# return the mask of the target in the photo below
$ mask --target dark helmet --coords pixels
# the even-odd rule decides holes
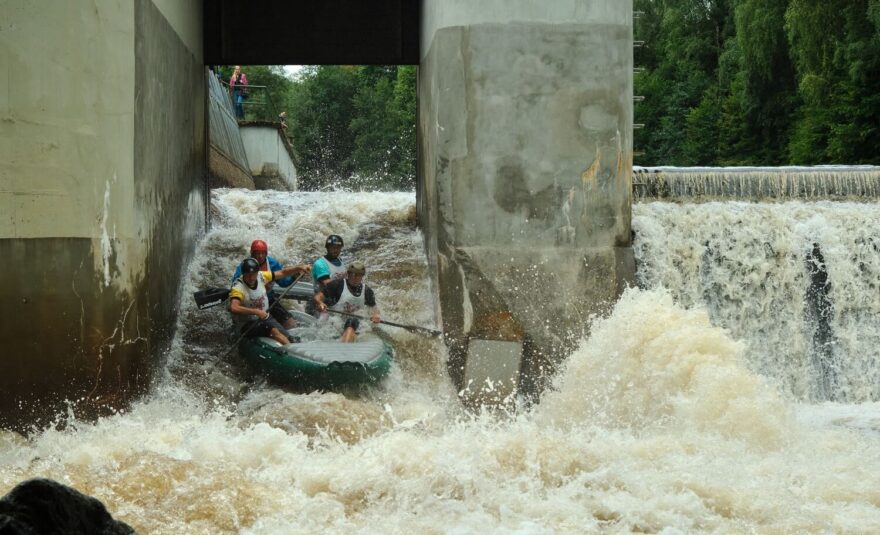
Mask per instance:
[[[261,240],[254,240],[251,245],[250,252],[252,255],[257,252],[268,253],[268,247],[265,241]]]
[[[240,264],[242,274],[253,273],[260,271],[260,264],[256,259],[252,258],[247,258]]]
[[[361,274],[361,275],[365,274],[365,267],[363,262],[359,261],[352,261],[347,267],[347,273],[350,274]]]
[[[325,247],[328,247],[336,245],[340,246],[344,246],[343,240],[341,236],[334,234],[332,234],[327,237],[325,244]]]

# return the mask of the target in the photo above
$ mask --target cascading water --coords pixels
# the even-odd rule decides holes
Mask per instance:
[[[875,230],[880,227],[880,205],[873,203],[792,202],[783,204],[713,203],[697,204],[646,203],[635,205],[633,222],[639,285],[646,288],[665,287],[685,306],[705,305],[714,323],[729,330],[734,337],[748,342],[747,359],[753,370],[779,381],[783,389],[802,399],[860,402],[880,400],[880,238]]]
[[[682,275],[698,274],[702,254],[720,261],[729,275],[799,291],[801,308],[812,281],[800,242],[762,238],[755,244],[737,232],[717,238],[711,252],[692,244],[680,246],[681,260],[655,251],[674,245],[662,214],[682,219],[682,240],[693,241],[698,223],[710,216],[665,205],[635,207],[640,241],[654,239],[643,276],[678,282],[689,290],[628,290],[608,318],[598,319],[539,404],[518,414],[465,414],[445,376],[443,347],[438,341],[388,328],[399,354],[392,375],[376,388],[338,393],[301,392],[277,388],[247,374],[222,334],[230,321],[222,308],[196,311],[190,294],[198,288],[225,285],[252,238],[268,240],[271,254],[292,263],[320,254],[325,236],[334,231],[346,237],[346,257],[364,259],[385,319],[435,326],[421,236],[415,227],[413,194],[312,194],[219,190],[212,193],[213,229],[200,244],[186,279],[176,340],[153,394],[124,413],[90,423],[75,419],[63,429],[48,429],[26,438],[0,431],[0,493],[27,477],[48,476],[103,500],[113,515],[143,533],[279,533],[663,533],[823,532],[870,533],[880,531],[880,494],[873,475],[880,472],[880,403],[810,405],[791,401],[754,369],[750,345],[711,323],[719,321],[711,307],[698,306],[706,292],[720,290],[719,301],[762,297],[757,304],[739,312],[742,322],[763,306],[767,325],[796,339],[807,330],[803,321],[779,325],[784,317],[771,307],[784,297],[742,292],[713,276],[692,291]],[[833,305],[832,318],[842,318],[856,303],[842,303],[837,249],[822,233],[811,233],[802,231],[820,245],[828,284],[815,276],[816,304],[824,291]],[[857,317],[827,320],[838,346]],[[785,258],[790,267],[776,282],[767,256]],[[740,248],[762,252],[763,263],[732,256]]]
[[[853,200],[880,199],[880,167],[865,165],[861,166],[765,167],[633,167],[633,197],[640,200],[674,199],[695,201],[728,200],[781,201],[798,199],[803,200]]]

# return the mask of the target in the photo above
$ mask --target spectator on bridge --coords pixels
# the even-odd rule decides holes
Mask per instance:
[[[244,114],[243,103],[245,98],[247,98],[247,89],[248,81],[246,75],[241,71],[241,67],[237,65],[235,67],[229,83],[232,94],[236,115],[238,119],[244,119]]]
[[[365,272],[365,265],[359,261],[354,261],[347,267],[347,277],[329,282],[320,292],[316,293],[314,299],[317,310],[324,314],[328,309],[343,313],[343,315],[356,315],[358,311],[365,307],[369,309],[371,322],[377,323],[381,321],[373,290],[363,283]],[[355,341],[359,324],[359,319],[355,317],[348,317],[345,322],[340,341],[348,343]]]
[[[288,126],[286,122],[287,117],[287,113],[286,111],[282,111],[278,116],[278,117],[280,124],[282,130],[287,130]]]
[[[269,311],[274,319],[288,330],[296,326],[296,322],[280,301],[279,296],[274,290],[275,283],[284,288],[288,287],[295,281],[290,275],[283,278],[272,279],[265,284],[269,303]],[[250,249],[250,256],[257,261],[261,272],[276,273],[280,272],[284,269],[279,261],[268,255],[268,246],[264,240],[253,240]],[[304,274],[311,272],[311,266],[304,264],[291,267],[294,274]],[[236,268],[233,277],[233,285],[242,275],[242,264]]]

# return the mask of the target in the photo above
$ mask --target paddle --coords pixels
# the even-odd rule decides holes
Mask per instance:
[[[198,291],[193,294],[197,305],[200,310],[210,308],[222,304],[228,297],[229,289],[225,288],[211,288]],[[401,328],[430,336],[443,336],[442,331],[435,330],[418,326],[407,325],[381,320],[380,323]],[[329,312],[371,321],[370,319],[359,315],[327,309],[328,313]],[[285,291],[277,299],[285,298],[285,294],[294,287],[302,275],[299,276],[293,284],[289,285]]]
[[[241,334],[220,357],[221,359],[226,357],[252,329],[260,323],[260,321],[253,321],[251,325],[241,333]],[[304,274],[305,273],[301,273],[294,281],[294,283],[288,286],[279,298],[283,297],[289,290],[295,286],[297,282],[301,279]]]
[[[199,309],[201,310],[222,304],[228,298],[229,288],[216,288],[205,289],[195,292],[193,296]],[[309,300],[309,297],[298,295],[285,295],[287,291],[297,286],[297,281],[288,286],[284,293],[278,299],[282,298],[303,301]],[[310,292],[312,287],[309,282],[306,287]]]
[[[441,331],[418,326],[408,325],[396,323],[384,320],[380,320],[378,323],[384,324],[401,328],[414,332],[430,336],[442,336],[443,332]],[[372,321],[371,319],[366,317],[355,314],[334,310],[328,308],[326,311],[327,312],[360,319],[367,321]]]
[[[230,289],[228,288],[210,288],[195,292],[193,296],[199,309],[201,310],[213,307],[221,304],[227,300]]]

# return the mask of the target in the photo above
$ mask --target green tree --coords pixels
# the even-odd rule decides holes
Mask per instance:
[[[637,148],[645,153],[638,162],[651,164],[688,165],[712,162],[717,153],[717,136],[713,130],[719,119],[718,104],[724,95],[716,83],[719,58],[732,31],[730,7],[726,1],[684,0],[636,0],[636,8],[645,12],[636,29],[639,38],[647,42],[638,52],[635,63],[646,71],[635,78],[635,91],[646,99],[635,107],[636,121],[647,125],[644,130],[637,131],[634,142]]]
[[[375,67],[364,67],[360,73],[360,83],[358,91],[354,98],[355,115],[349,125],[355,137],[355,147],[353,155],[354,164],[357,171],[357,187],[372,184],[374,188],[383,185],[389,186],[400,158],[400,152],[397,143],[397,111],[394,104],[394,82],[396,78],[396,67],[389,69],[382,69]]]
[[[878,163],[880,154],[880,0],[635,0],[635,8],[645,12],[635,28],[637,38],[647,41],[636,53],[636,65],[645,67],[645,73],[635,78],[635,91],[646,99],[635,108],[635,119],[647,127],[636,132],[634,145],[645,153],[638,163],[683,165],[704,164],[765,165],[839,163]]]
[[[398,183],[401,188],[410,189],[415,188],[417,151],[417,70],[416,66],[399,66],[394,87],[394,109],[396,113],[396,120],[397,146],[399,147],[400,155],[395,173],[398,178]]]
[[[306,68],[292,88],[288,101],[289,121],[294,147],[301,160],[302,188],[307,189],[316,189],[341,185],[351,176],[354,170],[352,155],[355,145],[354,136],[348,126],[356,113],[354,100],[358,87],[358,68],[350,66],[312,66]]]
[[[742,128],[739,135],[747,137],[738,143],[742,149],[748,150],[750,154],[741,154],[737,159],[754,164],[775,165],[787,163],[787,145],[792,129],[793,117],[798,104],[795,75],[789,56],[789,52],[784,30],[784,17],[789,0],[736,0],[734,6],[740,72],[732,89],[739,101],[739,108],[742,114]]]
[[[795,130],[789,145],[790,158],[797,163],[879,163],[880,157],[878,150],[880,122],[880,3],[876,0],[791,0],[785,15],[785,27],[797,72],[798,92],[804,103],[797,115]]]
[[[301,182],[306,189],[337,187],[372,189],[413,189],[415,180],[416,137],[416,66],[314,66],[306,68],[294,82],[288,98],[289,117],[295,148],[300,157]]]

